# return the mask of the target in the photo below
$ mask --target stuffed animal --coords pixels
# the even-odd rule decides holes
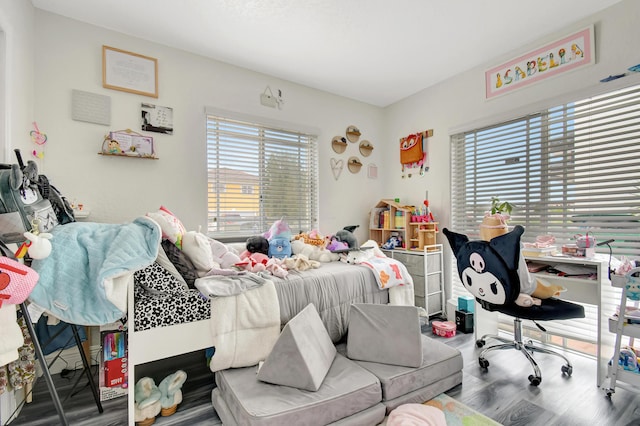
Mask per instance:
[[[273,258],[273,257],[281,259],[292,256],[291,242],[286,238],[277,237],[273,238],[269,241],[269,247],[268,256]]]
[[[302,271],[314,268],[320,267],[320,262],[311,260],[306,256],[302,254],[298,254],[290,258],[286,258],[284,261],[284,265],[290,270],[292,269],[298,271]]]
[[[507,305],[515,302],[520,293],[520,284],[517,272],[519,256],[520,237],[524,232],[524,227],[516,226],[513,231],[496,237],[488,241],[470,241],[467,236],[450,231],[446,228],[442,230],[448,240],[457,262],[460,279],[467,290],[473,294],[475,298],[482,302],[498,305]]]
[[[213,261],[219,264],[221,269],[229,269],[235,264],[241,261],[240,256],[231,250],[224,244],[214,239],[209,239],[213,260]]]
[[[260,253],[251,253],[247,256],[242,258],[240,262],[236,263],[234,266],[240,269],[255,273],[264,271],[267,269],[266,266],[270,258],[266,254]]]
[[[270,241],[275,238],[284,238],[290,241],[292,236],[290,228],[286,221],[283,218],[274,222],[268,231],[263,234],[263,237]]]
[[[334,236],[330,238],[330,242],[326,245],[327,250],[331,251],[344,250],[349,248],[349,247],[348,243],[341,241],[340,241]]]
[[[277,277],[284,278],[288,275],[288,271],[284,263],[287,258],[280,259],[275,257],[271,257],[266,264],[266,271]]]
[[[246,251],[250,253],[260,253],[268,256],[269,248],[269,242],[266,237],[260,236],[252,236],[247,239],[246,247]]]
[[[322,236],[317,230],[313,230],[308,233],[301,232],[293,237],[293,240],[301,240],[305,243],[323,248],[326,247],[328,241],[328,237]]]
[[[388,241],[383,244],[382,247],[384,249],[394,249],[402,246],[402,238],[398,236],[391,236]]]
[[[186,231],[185,227],[179,219],[169,210],[162,205],[157,212],[150,212],[145,215],[154,220],[160,225],[162,232],[162,238],[167,239],[173,243],[179,248],[182,249],[182,238]]]
[[[304,241],[300,239],[297,239],[291,242],[292,252],[293,255],[305,255],[309,260],[313,260],[325,263],[339,260],[340,258],[339,254],[333,253],[325,248],[318,246],[304,243]]]
[[[52,248],[51,242],[49,241],[52,237],[52,234],[48,233],[44,233],[34,234],[30,232],[25,232],[24,235],[30,242],[28,245],[28,252],[29,256],[33,259],[43,259],[49,256],[51,252]]]
[[[358,243],[356,238],[354,234],[353,235],[353,230],[359,226],[357,225],[355,226],[349,226],[344,228],[336,233],[335,236],[337,240],[347,243],[349,248],[358,248]]]
[[[181,388],[185,381],[186,381],[187,375],[183,370],[179,370],[172,374],[171,374],[163,379],[158,386],[158,388],[161,393],[160,403],[162,408],[161,411],[162,416],[167,416],[175,413],[178,404],[182,403],[182,395]]]
[[[352,250],[348,252],[344,258],[344,262],[350,264],[359,264],[368,260],[374,257],[374,251],[371,249],[360,249],[358,250]]]

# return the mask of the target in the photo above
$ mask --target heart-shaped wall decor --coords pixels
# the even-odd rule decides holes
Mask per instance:
[[[331,158],[331,167],[335,181],[336,179],[337,181],[343,169],[344,165],[344,163],[342,159],[338,160],[334,158]]]

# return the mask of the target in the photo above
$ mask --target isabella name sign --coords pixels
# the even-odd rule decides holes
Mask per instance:
[[[525,54],[519,57],[485,71],[486,93],[487,99],[504,94],[509,92],[577,68],[595,63],[593,25],[568,36]]]

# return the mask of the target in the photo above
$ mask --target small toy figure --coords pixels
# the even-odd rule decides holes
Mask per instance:
[[[108,146],[108,152],[112,154],[120,154],[122,153],[122,149],[121,149],[118,141],[112,139],[112,140],[109,141]]]

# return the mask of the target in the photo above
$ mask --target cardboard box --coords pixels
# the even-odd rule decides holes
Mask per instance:
[[[128,353],[126,325],[119,322],[100,327],[101,337],[100,369],[99,380],[99,388],[100,400],[104,401],[127,395],[128,391]]]
[[[472,333],[474,329],[473,313],[464,311],[456,310],[456,325],[457,331],[464,333]]]

